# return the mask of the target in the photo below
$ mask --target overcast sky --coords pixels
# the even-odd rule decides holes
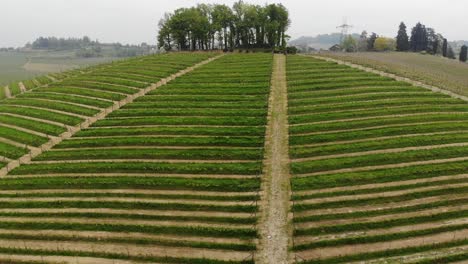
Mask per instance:
[[[0,47],[9,46],[20,46],[40,36],[79,37],[87,35],[102,42],[117,42],[138,44],[144,42],[155,44],[157,23],[164,13],[182,7],[186,7],[201,3],[224,3],[232,6],[233,0],[203,0],[197,1],[181,0],[20,0],[1,0],[0,31]],[[387,36],[395,36],[400,21],[405,21],[409,28],[419,21],[435,29],[451,40],[468,40],[468,0],[435,1],[431,0],[395,0],[389,1],[367,0],[324,0],[320,1],[288,0],[267,1],[263,0],[245,0],[245,2],[258,4],[271,3],[283,3],[290,11],[292,23],[289,33],[293,38],[333,32],[337,31],[335,27],[343,22],[343,18],[347,18],[348,23],[354,25],[353,33],[365,30]]]

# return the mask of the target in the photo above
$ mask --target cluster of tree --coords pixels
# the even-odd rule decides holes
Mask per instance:
[[[429,28],[419,22],[411,29],[411,36],[408,36],[407,32],[407,28],[403,21],[401,22],[396,39],[384,37],[379,37],[376,33],[372,33],[369,37],[367,32],[363,31],[358,40],[350,35],[346,36],[343,40],[339,48],[347,52],[364,51],[393,51],[393,50],[405,52],[409,51],[414,52],[422,52],[435,55],[441,55],[448,58],[455,59],[456,57],[454,50],[447,40],[442,35],[437,33],[433,28]],[[466,61],[466,45],[463,45],[460,51],[459,61]]]
[[[363,31],[357,41],[353,36],[349,35],[344,38],[340,46],[344,51],[349,52],[354,52],[358,51],[362,52],[367,51],[382,50],[380,51],[387,50],[391,50],[391,46],[394,46],[393,42],[389,39],[384,37],[379,37],[374,31],[369,37],[367,31]],[[376,46],[377,43],[377,48]]]
[[[289,13],[287,9],[281,4],[271,4],[263,6],[248,4],[238,0],[231,8],[225,5],[215,4],[200,4],[194,7],[177,9],[172,13],[166,13],[164,17],[159,23],[158,46],[166,50],[201,50],[218,49],[231,50],[235,48],[271,48],[280,47],[285,48],[288,37],[286,32],[290,24]]]
[[[82,48],[86,47],[99,45],[99,41],[92,41],[89,37],[85,36],[82,38],[70,38],[64,39],[66,38],[48,37],[40,37],[33,42],[33,43],[29,45],[32,49],[49,50],[59,51],[64,50],[73,50]]]
[[[92,41],[89,37],[85,36],[82,38],[71,38],[41,37],[35,40],[32,44],[28,43],[24,48],[29,49],[55,51],[73,51],[76,57],[86,58],[101,57],[130,57],[150,54],[154,46],[147,45],[145,42],[140,45],[123,45],[119,43],[112,43],[108,44],[97,41]]]
[[[452,47],[448,43],[447,39],[443,37],[443,35],[436,33],[433,28],[429,28],[419,22],[412,28],[410,37],[408,37],[407,32],[407,28],[403,21],[401,22],[398,33],[397,37],[397,41],[396,50],[405,52],[407,51],[418,52],[422,52],[434,55],[441,55],[452,59],[456,59],[455,53]]]

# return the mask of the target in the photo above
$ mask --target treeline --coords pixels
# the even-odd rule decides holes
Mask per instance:
[[[84,47],[100,45],[98,41],[92,41],[89,37],[85,36],[82,38],[68,38],[46,37],[40,37],[33,42],[30,46],[32,49],[41,50],[52,50],[57,51],[78,49]]]
[[[394,50],[404,52],[419,52],[427,54],[438,55],[456,60],[456,56],[453,48],[442,34],[436,32],[433,28],[427,27],[421,23],[417,23],[411,30],[411,35],[408,35],[407,28],[404,22],[400,22],[399,29],[396,38],[383,37],[373,33],[369,35],[367,31],[363,31],[357,40],[351,36],[346,36],[338,47],[335,47],[336,50],[343,50],[348,52],[363,51],[392,51]],[[460,61],[466,61],[466,53],[467,47],[465,45],[461,47],[460,54]]]
[[[450,58],[455,59],[455,53],[452,48],[448,43],[447,39],[442,35],[438,33],[432,28],[427,27],[421,23],[418,23],[412,28],[410,37],[408,37],[406,30],[407,28],[404,22],[400,23],[397,39],[396,51],[401,51],[424,52],[429,54],[436,55],[438,54]]]
[[[150,54],[155,47],[143,43],[139,45],[123,45],[119,43],[100,43],[98,40],[92,41],[89,37],[85,36],[82,38],[67,38],[45,37],[40,37],[30,44],[26,44],[25,48],[36,50],[61,51],[74,51],[76,57],[84,58],[103,57],[107,56],[114,57],[130,57]]]
[[[225,5],[215,4],[200,4],[194,7],[177,9],[172,13],[166,13],[164,18],[159,21],[158,47],[167,50],[205,50],[218,49],[231,50],[237,48],[285,48],[289,37],[286,32],[290,24],[289,12],[282,4],[254,5],[239,1],[234,4],[232,8]]]

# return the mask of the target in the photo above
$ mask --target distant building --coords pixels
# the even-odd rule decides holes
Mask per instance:
[[[333,46],[329,48],[329,51],[337,52],[342,51],[342,47],[338,44],[337,44],[333,45]]]

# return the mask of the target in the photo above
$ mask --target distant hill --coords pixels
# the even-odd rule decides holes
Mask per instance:
[[[341,33],[333,33],[329,34],[321,34],[314,37],[310,36],[303,36],[297,39],[290,41],[289,42],[290,45],[298,47],[303,49],[306,48],[313,48],[318,50],[321,49],[327,49],[327,50],[332,46],[336,44],[339,44],[341,36]],[[353,32],[352,36],[356,38],[359,38],[359,34]]]

